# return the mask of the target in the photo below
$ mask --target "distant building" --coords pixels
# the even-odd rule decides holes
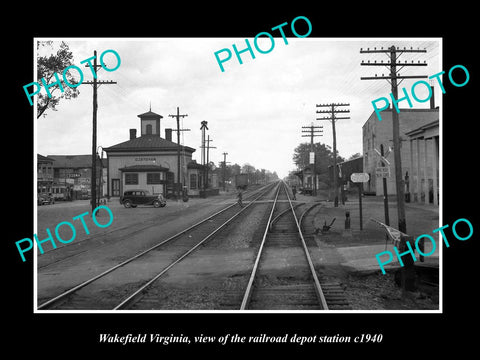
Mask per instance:
[[[54,160],[53,169],[53,189],[52,194],[56,199],[69,200],[89,199],[91,196],[91,185],[92,155],[48,155],[49,158]],[[99,193],[99,197],[104,196],[104,186],[106,178],[105,158],[102,162],[99,157],[96,162],[97,166],[97,186]]]
[[[53,165],[55,161],[54,159],[37,154],[37,194],[49,194],[53,192],[54,178],[54,170]]]
[[[352,173],[363,173],[363,156],[361,156],[356,158],[339,163],[337,163],[337,177],[339,186],[343,186],[345,185],[348,189],[351,185],[351,181],[350,178]],[[329,176],[330,181],[333,185],[333,165],[328,166]]]
[[[422,109],[400,109],[399,117],[401,150],[402,179],[407,201],[431,203],[438,205],[439,183],[439,108],[430,108]],[[387,186],[388,194],[396,194],[395,167],[393,152],[392,117],[391,110],[386,110],[381,113],[382,121],[378,120],[377,114],[373,112],[363,126],[363,170],[371,176],[369,182],[364,184],[364,192],[383,196],[382,177],[376,176],[377,170],[383,164],[378,153],[383,145],[386,160],[390,163],[390,174],[387,178]]]

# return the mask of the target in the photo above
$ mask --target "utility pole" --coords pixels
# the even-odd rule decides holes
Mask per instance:
[[[336,107],[343,106],[350,106],[350,104],[337,103],[333,103],[329,104],[317,104],[316,107],[326,107],[331,109],[329,110],[317,110],[316,113],[326,113],[330,114],[330,117],[317,118],[317,120],[330,120],[332,124],[333,136],[333,154],[334,152],[333,161],[334,161],[333,168],[334,192],[335,192],[334,205],[336,207],[338,207],[338,186],[337,161],[336,138],[336,134],[335,121],[341,119],[350,119],[350,117],[340,117],[335,115],[338,113],[349,113],[351,110],[346,110],[336,109]]]
[[[210,140],[210,136],[208,135],[206,140],[204,141],[207,143],[206,148],[207,149],[206,152],[206,172],[204,185],[204,189],[208,188],[208,180],[209,156],[209,150],[212,149],[217,148],[215,147],[210,146],[210,142],[214,140]],[[204,147],[206,146],[204,145],[203,145]]]
[[[180,195],[181,187],[183,191],[183,187],[180,184],[182,183],[181,179],[180,168],[180,151],[181,147],[180,140],[180,132],[183,131],[190,131],[190,129],[180,129],[180,117],[184,117],[189,116],[186,114],[180,115],[179,108],[178,106],[177,109],[177,114],[175,115],[167,115],[173,118],[174,116],[176,119],[177,125],[177,129],[172,130],[177,132],[177,182],[176,191],[177,201],[180,197]]]
[[[117,84],[113,81],[101,81],[97,80],[97,69],[101,67],[101,65],[97,65],[97,52],[98,51],[94,50],[94,64],[93,66],[95,74],[93,77],[93,81],[84,81],[83,84],[89,84],[93,85],[93,116],[92,139],[92,160],[91,183],[91,199],[92,217],[97,201],[97,195],[96,197],[97,189],[96,163],[97,149],[97,110],[98,106],[97,97],[97,90],[100,85],[105,84]],[[86,63],[85,67],[90,67],[90,65]]]
[[[202,145],[200,146],[202,150],[201,157],[201,161],[203,168],[203,175],[204,179],[203,181],[203,185],[204,191],[205,189],[205,185],[206,181],[205,176],[206,178],[205,161],[205,148],[206,150],[205,141],[205,131],[208,130],[207,124],[209,123],[206,121],[202,121],[200,130],[202,130]],[[204,192],[204,197],[205,195],[205,191]]]
[[[317,195],[317,187],[316,164],[316,157],[314,143],[314,137],[317,136],[324,136],[322,135],[314,135],[317,134],[322,134],[323,132],[323,126],[314,126],[313,123],[309,126],[302,126],[302,129],[306,129],[301,131],[303,132],[301,133],[310,133],[302,135],[302,137],[310,137],[310,150],[314,157],[313,162],[313,183],[312,195],[315,196]]]
[[[361,65],[366,66],[386,66],[390,71],[389,75],[385,76],[365,77],[361,77],[361,80],[371,80],[386,79],[391,85],[391,94],[394,99],[398,100],[398,85],[405,79],[427,78],[427,76],[420,75],[408,76],[400,76],[398,71],[407,66],[427,66],[426,62],[422,63],[417,63],[397,62],[398,58],[404,53],[426,53],[426,49],[423,50],[410,48],[410,49],[403,48],[403,50],[398,47],[392,46],[385,49],[373,49],[367,48],[367,50],[360,49],[360,53],[385,53],[389,58],[389,62],[385,63],[383,61],[379,62],[375,61],[373,63],[369,61],[366,64],[363,60]],[[393,140],[395,174],[396,192],[398,219],[398,230],[406,234],[405,202],[402,174],[401,159],[399,119],[398,113],[392,105],[392,118]],[[396,83],[399,78],[400,82]]]
[[[226,159],[226,155],[228,155],[228,153],[227,152],[223,152],[224,160],[222,165],[223,169],[223,189],[224,193],[226,189],[225,185],[226,171],[226,163],[227,165]]]

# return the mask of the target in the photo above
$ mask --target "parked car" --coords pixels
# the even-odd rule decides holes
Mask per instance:
[[[55,202],[55,201],[54,197],[50,194],[42,193],[44,194],[38,194],[37,201],[37,205],[39,206],[47,204],[54,204]]]
[[[156,208],[166,206],[166,201],[162,194],[154,195],[150,194],[147,190],[129,190],[124,192],[123,196],[120,197],[120,203],[124,205],[126,208],[135,207],[138,205],[152,205]]]

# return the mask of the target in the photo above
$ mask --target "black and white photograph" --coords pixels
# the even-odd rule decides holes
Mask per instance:
[[[442,87],[441,38],[308,39],[311,24],[307,17],[298,17],[284,39],[264,33],[252,40],[238,38],[154,39],[36,39],[37,72],[42,85],[36,99],[37,193],[36,299],[38,311],[441,311],[441,234],[431,232],[441,226]],[[392,92],[408,95],[397,103],[388,95]],[[468,232],[468,224],[458,224],[459,233]],[[406,249],[409,240],[413,252],[401,255]],[[421,234],[429,234],[422,242],[414,240]],[[454,76],[461,78],[463,69],[457,69]],[[64,77],[55,85],[56,73]],[[310,81],[322,77],[322,83]]]
[[[476,181],[474,116],[476,69],[466,35],[471,26],[466,12],[443,14],[450,21],[419,9],[397,14],[370,9],[353,21],[327,20],[327,11],[261,11],[201,13],[156,11],[164,6],[140,5],[115,20],[107,10],[78,23],[65,12],[63,22],[26,26],[23,35],[10,38],[12,59],[19,58],[18,70],[6,70],[16,103],[7,103],[12,121],[6,121],[4,149],[13,153],[15,164],[5,188],[6,258],[11,265],[5,292],[11,314],[12,345],[24,340],[12,339],[28,329],[36,334],[32,347],[58,339],[58,346],[77,349],[79,355],[102,351],[133,354],[153,350],[156,356],[217,350],[228,353],[251,349],[313,351],[320,357],[324,351],[366,351],[371,355],[428,348],[436,341],[439,348],[471,343],[472,334],[463,328],[475,307]]]

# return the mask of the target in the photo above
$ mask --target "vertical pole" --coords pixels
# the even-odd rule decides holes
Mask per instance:
[[[358,182],[359,194],[359,206],[360,224],[360,230],[363,230],[363,225],[362,208],[362,192],[363,184],[361,181],[359,184]]]
[[[335,121],[335,117],[334,104],[332,104],[332,117],[331,122],[332,120],[333,140],[333,148],[334,164],[333,168],[334,190],[334,207],[338,207],[338,186],[337,181],[338,183],[337,174],[337,162],[336,155],[337,157],[336,144],[336,138]]]
[[[385,223],[386,225],[390,225],[389,218],[388,199],[387,182],[387,181],[386,177],[383,177],[382,180],[383,184],[384,204]],[[382,143],[380,146],[381,157],[382,156],[383,158],[384,154],[384,148]],[[382,166],[386,166],[385,165],[382,161]]]
[[[208,181],[209,159],[209,149],[210,137],[208,134],[207,139],[207,144],[206,161],[206,176],[205,183],[207,189],[208,187]]]
[[[426,138],[424,138],[424,159],[423,163],[424,169],[423,173],[424,183],[424,192],[425,194],[424,203],[427,204],[429,203],[429,185],[427,167],[428,162],[427,159],[427,147],[428,143]]]
[[[438,182],[437,173],[439,164],[438,143],[438,137],[434,136],[433,139],[433,204],[435,205],[439,205],[438,196]]]
[[[396,192],[398,219],[398,230],[404,233],[407,233],[406,224],[404,198],[404,190],[402,182],[401,152],[400,145],[400,140],[399,117],[393,105],[392,107],[392,119],[393,137],[395,172]],[[391,65],[390,67],[391,71],[391,82],[392,94],[395,99],[398,99],[396,63],[396,51],[395,46],[390,47]]]
[[[226,155],[229,153],[224,152],[223,155],[224,155],[223,170],[223,190],[225,193],[226,187],[225,181],[226,173]]]
[[[92,161],[91,184],[91,199],[92,217],[96,204],[96,150],[97,144],[96,146],[97,140],[97,80],[94,76],[93,83],[93,115],[92,138]],[[94,68],[96,72],[97,66],[97,53],[95,49],[94,54]]]
[[[311,129],[311,134],[310,132],[311,140],[311,144],[310,149],[311,147],[311,152],[313,152],[314,156],[313,170],[312,172],[313,178],[312,176],[313,182],[312,195],[315,196],[317,195],[316,180],[316,156],[314,142],[314,126],[312,122]]]
[[[410,139],[409,143],[410,147],[410,167],[409,165],[410,171],[410,185],[411,183],[410,192],[410,202],[414,202],[415,190],[416,192],[415,186],[416,184],[415,183],[413,173],[414,175],[414,160],[413,143],[413,139]]]
[[[176,193],[177,201],[180,197],[180,191],[181,184],[180,186],[181,181],[180,170],[181,170],[180,163],[180,130],[179,117],[180,119],[179,107],[177,107],[177,114],[176,118],[177,122],[177,187]],[[182,190],[183,192],[183,187]]]
[[[417,202],[420,203],[421,201],[421,184],[420,165],[420,141],[418,137],[416,140],[416,172],[417,176],[416,181],[416,186]]]

